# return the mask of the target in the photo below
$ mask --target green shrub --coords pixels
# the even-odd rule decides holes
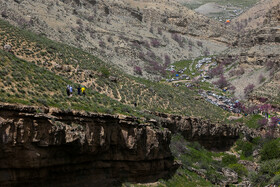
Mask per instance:
[[[273,159],[280,158],[280,144],[279,140],[275,139],[277,140],[273,140],[265,143],[261,151],[261,160],[264,160],[262,161]]]
[[[274,183],[278,185],[279,185],[280,163],[280,159],[273,159],[271,160],[265,161],[261,163],[259,172],[257,173],[252,173],[250,177],[250,179],[256,187],[257,186],[265,186],[269,183]]]
[[[273,185],[280,186],[280,175],[277,175],[273,177],[272,181]]]
[[[197,150],[201,150],[203,148],[199,142],[194,142],[191,144],[193,148]]]
[[[227,166],[231,164],[236,164],[238,160],[237,159],[235,155],[231,155],[227,154],[224,156],[223,155],[222,162],[225,166]]]
[[[271,176],[273,176],[279,173],[276,173],[280,171],[280,159],[271,159],[273,160],[269,160],[262,163],[260,169],[259,173],[262,173],[260,174],[264,173],[269,174]]]
[[[239,140],[236,142],[237,146],[237,150],[241,150],[243,155],[246,157],[248,157],[252,155],[253,151],[253,147],[252,143],[243,141],[241,140]]]
[[[104,66],[103,66],[101,67],[100,67],[99,71],[101,72],[104,77],[108,78],[110,74],[109,70]]]
[[[230,163],[229,168],[233,169],[236,173],[238,173],[239,178],[241,176],[247,176],[248,175],[248,171],[247,170],[243,165],[237,163],[235,164],[231,164]]]

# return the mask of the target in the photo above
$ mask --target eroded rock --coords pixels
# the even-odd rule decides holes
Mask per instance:
[[[171,136],[170,131],[166,129],[160,130],[150,123],[144,124],[139,123],[137,118],[124,116],[119,116],[72,111],[62,111],[58,109],[41,108],[11,105],[0,105],[0,183],[7,186],[20,185],[47,185],[75,186],[79,185],[102,186],[108,186],[119,183],[123,181],[138,182],[154,182],[161,178],[165,178],[174,172],[177,167],[171,154],[169,147]]]

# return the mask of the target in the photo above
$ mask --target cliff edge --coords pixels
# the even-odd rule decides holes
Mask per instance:
[[[40,108],[24,106],[10,105],[0,105],[0,183],[5,186],[22,185],[46,185],[48,186],[53,185],[74,186],[78,185],[87,186],[105,186],[116,185],[122,182],[151,182],[168,176],[177,169],[169,147],[171,137],[171,133],[166,129],[160,130],[151,124],[146,123],[142,124],[135,118],[118,115],[108,115],[82,112],[66,111],[50,108]]]

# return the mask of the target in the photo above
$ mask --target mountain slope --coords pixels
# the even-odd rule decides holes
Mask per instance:
[[[89,102],[99,103],[109,110],[106,111],[112,113],[121,112],[131,112],[130,107],[137,105],[137,110],[148,110],[159,111],[169,113],[179,113],[185,115],[191,115],[200,116],[208,119],[217,120],[221,120],[226,113],[219,108],[208,103],[203,100],[194,100],[198,93],[186,88],[175,88],[170,85],[163,83],[157,83],[142,79],[130,76],[107,64],[92,55],[75,48],[52,41],[43,37],[38,36],[32,33],[18,29],[1,20],[0,29],[1,45],[12,44],[12,51],[16,56],[25,60],[29,63],[41,68],[72,82],[76,90],[78,84],[86,86],[88,91],[94,95],[98,93],[106,95],[106,97],[100,98],[94,98]],[[65,89],[68,82],[64,82],[57,86],[57,90],[61,90],[60,95],[64,95],[62,102],[67,101]],[[9,76],[1,77],[3,82],[8,82]],[[70,98],[70,100],[75,102],[76,98]],[[124,107],[118,108],[120,103]],[[8,71],[13,72],[13,67]],[[115,104],[117,108],[110,106]],[[25,98],[29,98],[29,93]],[[72,106],[70,102],[67,106]],[[89,111],[94,111],[88,107]],[[40,98],[41,94],[36,96]],[[128,110],[124,105],[128,106]],[[59,101],[54,102],[59,104]]]
[[[269,1],[279,5],[270,7],[266,9],[266,14],[262,17],[263,23],[254,29],[248,27],[249,30],[241,34],[236,42],[234,42],[235,47],[229,50],[227,56],[236,56],[238,59],[238,63],[233,66],[232,72],[242,69],[246,71],[243,75],[231,76],[227,77],[232,80],[233,85],[244,95],[244,90],[249,84],[253,84],[255,86],[254,90],[250,95],[251,100],[268,99],[267,103],[273,103],[278,109],[280,105],[279,94],[280,85],[279,70],[280,66],[279,62],[280,58],[280,2]],[[258,20],[258,16],[254,19]],[[261,5],[255,5],[258,7]]]
[[[223,24],[212,20],[196,13],[179,4],[165,0],[149,1],[141,2],[129,0],[112,1],[94,1],[82,0],[74,1],[70,0],[64,1],[54,1],[50,2],[41,0],[37,1],[17,1],[9,0],[0,2],[0,9],[2,17],[14,25],[21,26],[42,34],[54,40],[66,43],[76,47],[81,48],[91,53],[102,57],[102,59],[117,65],[130,74],[134,73],[133,69],[137,66],[142,68],[143,76],[153,78],[160,76],[163,69],[171,62],[198,56],[202,54],[212,54],[219,53],[227,48],[228,41],[235,35],[227,31]],[[151,57],[151,54],[156,57]]]
[[[232,20],[231,25],[236,30],[240,32],[242,31],[242,32],[255,29],[262,26],[265,20],[266,16],[270,11],[273,7],[277,6],[280,2],[277,0],[262,0],[259,2],[254,6],[242,14],[238,17]]]

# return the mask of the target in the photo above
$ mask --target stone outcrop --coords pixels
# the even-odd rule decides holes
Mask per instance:
[[[250,139],[250,138],[254,137],[261,136],[260,132],[253,129],[247,127],[242,124],[216,124],[209,121],[201,120],[203,119],[192,117],[184,117],[177,115],[170,115],[159,113],[155,114],[160,117],[161,122],[160,122],[162,126],[167,128],[173,133],[181,133],[187,141],[197,141],[206,148],[212,150],[222,151],[229,150],[236,140],[239,138],[240,134],[243,134]]]
[[[66,111],[50,108],[41,108],[24,106],[8,105],[0,105],[0,182],[1,186],[13,186],[17,185],[40,186],[108,186],[117,185],[124,181],[133,182],[152,182],[167,177],[173,173],[177,168],[170,151],[169,146],[171,134],[167,129],[158,129],[151,123],[140,123],[136,118],[117,115],[109,115],[71,111]]]
[[[241,132],[248,138],[259,136],[259,132],[250,129],[242,125],[233,125],[215,124],[198,118],[158,113],[152,113],[158,116],[157,120],[152,119],[144,123],[140,123],[138,118],[119,115],[109,115],[48,108],[2,104],[0,108],[0,183],[5,186],[18,185],[58,185],[73,186],[80,185],[84,186],[91,185],[105,186],[116,185],[126,181],[131,182],[154,182],[161,178],[167,178],[173,174],[179,166],[174,161],[169,146],[172,133],[181,133],[187,141],[197,141],[206,148],[219,151],[228,150],[239,137]]]
[[[223,185],[235,184],[238,183],[238,175],[234,170],[227,168],[222,168],[223,177],[224,175],[226,178],[227,179],[223,181]]]

